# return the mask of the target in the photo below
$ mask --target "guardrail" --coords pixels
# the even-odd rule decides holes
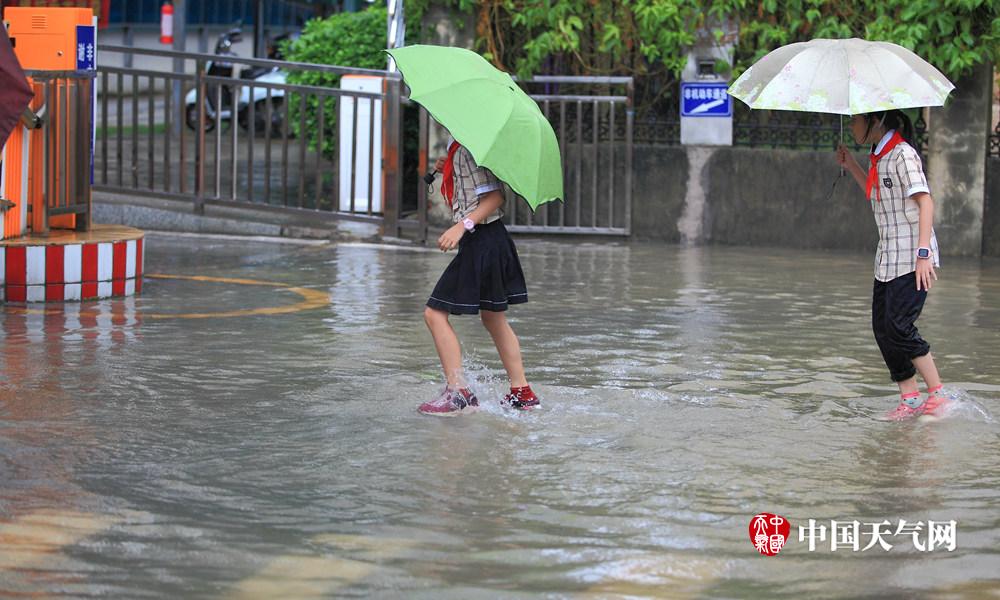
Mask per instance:
[[[254,205],[263,208],[288,211],[311,211],[325,217],[383,222],[392,234],[398,220],[401,189],[400,79],[398,75],[382,71],[250,58],[101,45],[99,52],[129,54],[135,63],[141,56],[174,59],[174,70],[100,65],[95,162],[95,189],[190,200],[196,212],[202,212],[206,204]],[[381,78],[382,88],[376,93],[287,83],[282,74],[294,71],[318,71],[336,76],[355,75]],[[231,76],[210,74],[207,67],[218,60],[232,65]],[[240,72],[252,70],[258,79],[240,78]]]

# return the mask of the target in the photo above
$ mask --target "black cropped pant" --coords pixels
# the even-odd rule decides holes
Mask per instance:
[[[875,338],[894,382],[902,381],[913,377],[917,373],[911,360],[928,354],[930,350],[928,343],[921,337],[914,323],[920,315],[927,296],[927,290],[916,290],[916,273],[912,272],[887,282],[875,280],[873,291],[872,314],[872,326]]]

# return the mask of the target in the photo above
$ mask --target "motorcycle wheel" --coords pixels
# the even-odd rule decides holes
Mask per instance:
[[[193,104],[186,107],[185,120],[187,126],[193,131],[197,131],[198,127],[198,121],[197,106]],[[203,114],[203,126],[205,131],[208,132],[213,131],[215,126],[215,121],[209,117],[206,110]]]
[[[283,98],[278,97],[270,99],[271,107],[271,116],[270,123],[268,125],[267,113],[268,99],[258,100],[254,106],[254,132],[256,136],[263,137],[266,135],[267,127],[270,125],[270,134],[272,138],[278,138],[282,136],[283,132]],[[248,109],[243,109],[240,113],[240,125],[245,129],[249,129],[248,122]]]

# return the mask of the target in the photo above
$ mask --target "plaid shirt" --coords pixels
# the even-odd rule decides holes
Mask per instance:
[[[881,202],[876,199],[876,187],[872,188],[870,201],[880,237],[875,258],[875,279],[886,282],[916,270],[916,252],[919,246],[919,207],[911,196],[921,192],[930,193],[919,156],[913,147],[904,142],[897,145],[877,163],[877,171]],[[940,266],[937,239],[932,228],[929,245],[934,266]],[[879,144],[877,150],[881,149],[891,136],[890,130]]]
[[[459,223],[479,206],[479,200],[480,196],[489,192],[502,189],[502,182],[488,169],[477,165],[469,151],[464,146],[460,146],[456,151],[453,157],[454,194],[453,203],[453,223]],[[489,223],[502,217],[502,212],[499,208],[484,219],[482,223]]]

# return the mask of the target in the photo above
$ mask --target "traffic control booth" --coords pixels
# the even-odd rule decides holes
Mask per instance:
[[[94,225],[91,216],[91,191],[95,134],[96,65],[97,58],[96,21],[90,8],[6,7],[2,16],[15,52],[35,96],[5,144],[0,171],[0,220],[4,234],[0,246],[0,301],[13,302],[70,301],[132,295],[141,289],[143,232],[127,227]]]

